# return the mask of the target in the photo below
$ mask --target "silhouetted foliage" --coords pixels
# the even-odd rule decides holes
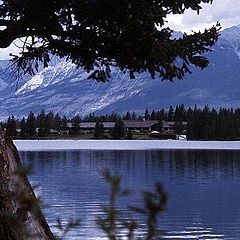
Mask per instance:
[[[36,118],[33,112],[30,112],[30,113],[27,118],[26,122],[27,128],[27,134],[29,137],[37,135],[36,134]]]
[[[97,121],[95,126],[94,137],[94,138],[98,139],[102,139],[104,135],[104,127],[102,122],[98,121]]]
[[[132,192],[127,189],[123,189],[121,186],[121,176],[115,175],[106,170],[103,174],[105,179],[110,186],[109,201],[108,205],[103,207],[103,210],[105,214],[103,217],[98,216],[97,221],[98,226],[105,232],[109,240],[119,240],[124,239],[131,240],[135,239],[136,235],[136,230],[138,229],[139,225],[138,221],[133,219],[124,220],[121,216],[121,211],[117,209],[117,204],[121,197],[127,196]],[[156,183],[156,188],[154,192],[147,191],[143,192],[143,199],[144,203],[143,208],[138,208],[133,206],[129,206],[129,211],[137,212],[145,216],[147,229],[146,234],[146,240],[152,240],[161,237],[161,233],[157,227],[158,220],[161,213],[165,211],[166,206],[168,197],[161,184]]]
[[[235,140],[240,138],[240,122],[239,107],[236,110],[224,108],[220,108],[218,111],[214,109],[210,109],[207,105],[203,110],[199,109],[195,106],[194,110],[189,111],[188,128],[188,139],[193,140]]]
[[[131,114],[128,110],[126,114],[127,115],[123,115],[122,119],[125,120],[131,120]]]
[[[17,135],[16,128],[17,128],[16,123],[16,121],[13,115],[12,116],[8,118],[6,125],[6,132],[8,136],[13,137]]]
[[[57,234],[59,235],[55,237],[55,240],[62,240],[67,238],[65,238],[69,233],[70,231],[78,227],[79,227],[80,223],[80,220],[78,219],[74,220],[76,219],[69,219],[67,223],[63,223],[61,219],[59,218],[58,217],[56,226],[58,230],[60,233]]]
[[[146,107],[144,116],[145,120],[149,120],[150,118],[150,114],[148,108],[147,109]]]
[[[131,120],[136,120],[137,118],[137,116],[135,112],[133,111],[132,115]]]
[[[23,117],[20,123],[20,138],[24,139],[25,138],[27,137],[27,127],[25,118]]]
[[[154,126],[154,131],[162,132],[163,131],[162,126],[163,125],[161,120],[157,121],[159,122]]]
[[[120,139],[124,137],[126,132],[124,124],[121,118],[118,118],[115,123],[113,130],[112,128],[112,132],[111,134],[114,140],[115,139]]]
[[[80,126],[81,118],[78,116],[76,116],[71,119],[72,125],[72,130],[71,130],[73,134],[79,134],[80,132]]]
[[[48,135],[49,132],[47,131],[48,127],[46,123],[46,115],[44,110],[42,110],[40,114],[37,116],[36,121],[37,121],[36,124],[38,127],[38,136],[42,137]]]
[[[182,38],[174,38],[173,30],[165,26],[166,18],[169,14],[184,14],[185,10],[190,9],[199,13],[202,3],[212,3],[212,0],[149,1],[123,1],[117,0],[105,1],[99,0],[95,1],[65,0],[59,1],[37,0],[3,0],[0,4],[0,48],[6,48],[15,40],[21,38],[23,42],[19,56],[13,56],[13,62],[25,73],[34,74],[39,68],[48,67],[52,54],[70,60],[78,66],[82,66],[89,70],[94,70],[91,74],[92,78],[105,82],[111,74],[110,66],[118,66],[122,71],[129,70],[131,78],[134,78],[134,73],[148,71],[152,77],[156,75],[163,79],[173,80],[175,78],[182,79],[186,73],[191,72],[189,66],[193,65],[202,69],[208,65],[208,60],[204,55],[218,39],[219,31],[219,24],[202,32],[193,32],[189,35],[183,34]]]

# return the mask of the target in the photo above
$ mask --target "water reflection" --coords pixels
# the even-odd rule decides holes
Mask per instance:
[[[95,216],[102,213],[101,207],[107,202],[108,189],[99,173],[106,168],[123,175],[123,185],[135,191],[131,198],[119,201],[119,207],[124,210],[129,201],[137,205],[141,204],[140,189],[152,189],[156,181],[162,182],[170,195],[168,210],[160,220],[160,227],[167,232],[164,238],[173,239],[240,239],[240,195],[239,191],[240,181],[240,151],[197,151],[168,150],[164,151],[67,151],[45,152],[21,152],[21,158],[24,163],[33,165],[34,175],[30,177],[34,182],[38,182],[42,187],[42,196],[47,206],[45,210],[49,223],[53,227],[55,219],[60,216],[65,218],[72,217],[80,217],[82,221],[82,227],[72,232],[70,239],[94,239],[102,235],[94,225]],[[144,235],[144,224],[139,231],[139,236]]]

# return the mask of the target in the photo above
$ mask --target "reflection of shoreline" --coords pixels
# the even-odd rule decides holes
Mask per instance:
[[[14,140],[14,143],[19,151],[31,151],[52,150],[50,151],[59,150],[71,150],[86,149],[112,150],[151,150],[171,149],[192,149],[219,150],[223,149],[228,150],[240,150],[240,141],[192,141],[170,140]]]
[[[21,159],[24,164],[30,164],[35,172],[40,169],[44,172],[62,172],[63,176],[66,173],[71,174],[72,169],[80,171],[83,169],[91,174],[95,173],[98,175],[104,169],[109,168],[118,173],[127,173],[133,176],[138,175],[139,181],[142,175],[150,175],[163,176],[177,179],[177,184],[179,184],[186,179],[191,178],[191,181],[197,181],[199,177],[203,177],[207,180],[219,178],[231,179],[234,176],[240,176],[240,151],[218,150],[176,150],[128,150],[124,151],[122,150],[76,150],[72,151],[68,150],[56,151],[21,151],[20,153]]]

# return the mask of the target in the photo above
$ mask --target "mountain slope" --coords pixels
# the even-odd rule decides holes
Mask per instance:
[[[188,106],[196,104],[202,106],[207,104],[211,106],[240,107],[240,85],[239,81],[240,71],[240,25],[239,25],[223,31],[218,43],[214,46],[213,51],[207,54],[210,61],[209,67],[203,71],[196,69],[182,81],[177,80],[173,83],[169,82],[162,82],[158,79],[152,79],[147,72],[139,76],[134,80],[130,80],[128,74],[124,74],[115,69],[112,70],[112,77],[108,83],[100,83],[87,78],[89,74],[80,68],[77,69],[73,64],[64,62],[58,62],[55,65],[43,70],[27,81],[25,80],[19,84],[17,91],[14,91],[13,83],[9,83],[5,78],[0,79],[0,112],[2,118],[7,116],[13,114],[19,117],[28,114],[31,110],[38,113],[42,109],[49,111],[53,111],[69,117],[77,114],[84,115],[94,112],[99,113],[109,113],[113,111],[123,112],[129,110],[142,111],[147,107],[151,109],[166,108],[170,105],[174,105],[182,103]],[[4,69],[4,64],[0,64],[0,68]]]

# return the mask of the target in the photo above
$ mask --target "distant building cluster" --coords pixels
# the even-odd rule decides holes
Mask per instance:
[[[169,138],[176,139],[177,137],[176,130],[178,123],[171,121],[167,121],[149,120],[145,121],[144,119],[142,120],[123,120],[124,127],[126,132],[130,131],[133,133],[146,133],[153,137],[164,138]],[[95,133],[96,123],[98,122],[82,122],[80,123],[79,124],[79,129],[81,134]],[[72,123],[68,123],[66,127],[64,129],[60,129],[58,132],[53,130],[52,129],[52,133],[63,135],[69,135],[74,131],[72,131],[75,127]],[[116,123],[114,122],[102,122],[104,131],[104,133],[107,133],[111,132],[114,128]],[[181,132],[179,133],[183,134],[186,134],[187,130],[187,122],[182,122]]]
[[[145,120],[145,118],[140,119],[136,120],[123,120],[120,118],[118,118],[114,121],[103,121],[99,120],[95,121],[80,121],[75,122],[61,121],[59,122],[58,126],[50,124],[39,123],[39,121],[36,125],[37,121],[30,121],[30,125],[28,125],[27,121],[23,124],[22,120],[20,123],[14,120],[14,118],[9,118],[7,123],[5,125],[5,129],[8,135],[19,138],[29,138],[55,136],[71,136],[92,134],[94,138],[98,138],[99,139],[104,138],[108,135],[115,139],[119,139],[124,138],[132,139],[133,134],[144,134],[149,136],[153,138],[168,139],[178,139],[179,135],[186,135],[187,131],[187,122],[181,122],[153,120]]]
[[[21,119],[17,119],[13,116],[9,117],[6,122],[1,123],[7,134],[14,138],[26,139],[37,138],[63,138],[67,137],[103,139],[150,139],[154,138],[163,139],[179,139],[200,140],[240,140],[240,109],[232,109],[220,108],[219,110],[211,109],[206,105],[202,110],[196,107],[186,109],[184,105],[180,105],[175,108],[171,107],[167,110],[163,109],[150,112],[147,108],[145,114],[141,116],[133,112],[128,112],[123,115],[115,113],[98,116],[91,114],[82,118],[78,116],[68,119],[52,112],[46,113],[43,109],[40,114],[36,115],[31,112],[28,116]]]

